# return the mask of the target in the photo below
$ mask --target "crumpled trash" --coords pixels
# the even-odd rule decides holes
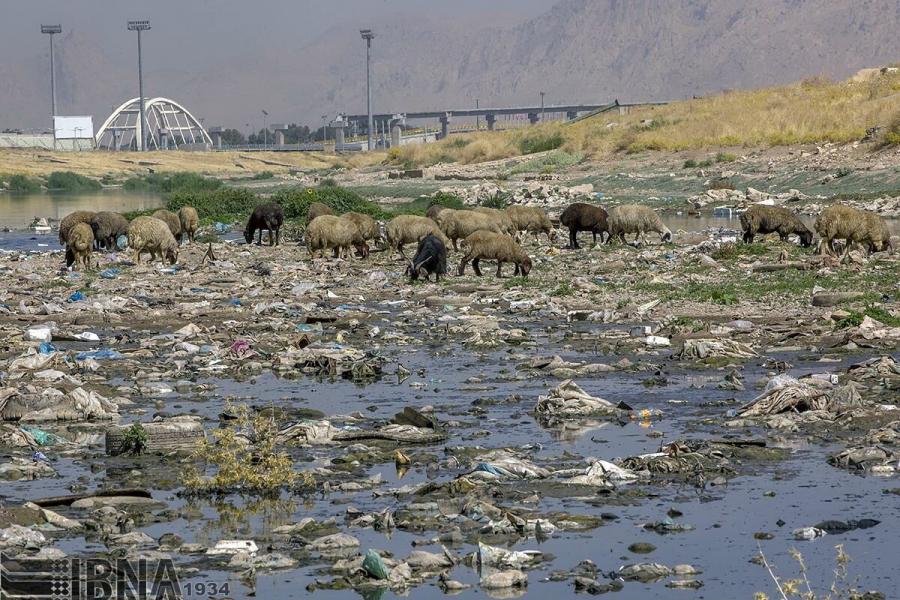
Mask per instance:
[[[0,547],[8,548],[13,547],[34,547],[46,544],[47,540],[41,532],[28,527],[13,524],[4,529],[0,529]]]
[[[43,326],[37,326],[28,328],[25,332],[25,339],[29,341],[48,342],[52,340],[53,327],[48,325]]]
[[[618,415],[621,411],[616,405],[604,399],[592,396],[586,392],[571,379],[567,379],[561,383],[546,396],[540,396],[534,411],[536,415],[555,416],[559,415],[570,416]]]
[[[39,451],[35,451],[32,456],[32,462],[42,462],[48,464],[52,462],[45,454]]]
[[[602,460],[595,460],[586,470],[583,474],[568,479],[567,483],[582,485],[597,486],[605,486],[611,483],[627,483],[638,479],[638,475],[631,471],[618,466],[612,463]]]
[[[254,555],[258,552],[258,547],[254,540],[221,540],[215,544],[215,546],[207,550],[206,554],[211,555],[225,555],[236,554],[240,552]]]
[[[128,240],[127,235],[123,234],[117,237],[115,242],[116,248],[120,251],[125,250],[128,246]]]
[[[520,569],[525,567],[542,561],[544,556],[542,552],[538,551],[515,551],[489,545],[479,542],[477,551],[475,557],[477,566],[479,570],[483,570],[487,567]]]
[[[56,352],[56,347],[52,343],[48,342],[42,342],[39,347],[38,350],[40,354],[51,354]]]
[[[821,529],[814,527],[807,527],[803,528],[800,528],[793,530],[792,534],[795,540],[810,541],[827,535],[827,532]]]
[[[759,355],[748,345],[731,339],[686,339],[680,349],[672,355],[679,360],[694,360],[715,357],[742,358],[751,358]]]
[[[371,577],[378,580],[385,580],[389,578],[389,573],[381,556],[373,549],[369,549],[366,553],[363,561],[362,566],[366,573]]]
[[[220,222],[216,222],[214,225],[214,231],[218,234],[224,234],[229,232],[231,228],[230,225]]]
[[[51,406],[25,413],[21,418],[20,422],[35,422],[61,420],[80,421],[94,419],[106,420],[118,418],[118,406],[113,402],[105,398],[95,391],[88,391],[80,387],[73,390]]]
[[[810,411],[833,411],[862,405],[863,401],[858,391],[852,383],[836,388],[828,382],[815,378],[808,378],[801,381],[783,374],[774,377],[768,382],[763,393],[737,411],[738,417],[751,417],[775,415],[783,413],[795,414]]]
[[[533,463],[502,451],[496,451],[484,456],[468,476],[475,476],[506,479],[526,479],[545,478],[550,476],[550,472],[546,469],[539,467]]]
[[[638,563],[640,564],[626,565],[620,568],[616,575],[624,580],[629,581],[637,581],[645,583],[659,580],[670,576],[674,574],[673,568],[657,563]]]
[[[61,441],[59,437],[54,434],[35,427],[20,427],[20,430],[30,435],[38,446],[50,446],[58,443]]]
[[[101,350],[87,351],[76,353],[75,360],[81,362],[89,359],[100,360],[119,360],[124,358],[124,356],[116,350],[112,349],[99,349]]]
[[[120,269],[113,267],[104,270],[100,272],[100,277],[104,279],[113,279],[117,278],[121,271]]]
[[[73,337],[83,341],[99,341],[100,339],[98,335],[92,332],[86,331],[74,335]]]
[[[257,354],[251,347],[251,344],[246,340],[240,339],[237,340],[230,346],[229,351],[231,355],[237,358],[242,359],[253,357]]]
[[[85,295],[80,291],[75,291],[69,296],[67,300],[72,303],[85,300]]]

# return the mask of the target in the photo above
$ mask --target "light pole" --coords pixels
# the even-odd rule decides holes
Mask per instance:
[[[476,131],[480,131],[480,115],[476,114]],[[479,103],[479,99],[476,98],[475,102],[476,106],[476,110],[480,108]]]
[[[41,25],[41,34],[49,34],[50,42],[50,63],[51,85],[51,103],[52,117],[57,115],[56,101],[55,84],[54,50],[53,39],[54,34],[61,33],[61,25]]]
[[[374,123],[372,109],[371,71],[371,55],[372,41],[376,35],[369,29],[360,30],[361,38],[366,40],[367,47],[366,54],[366,73],[367,95],[368,138],[368,151],[373,150],[373,131]]]
[[[142,57],[141,32],[151,29],[149,20],[132,20],[127,22],[127,29],[130,31],[137,31],[138,61],[139,89],[140,131],[141,129],[140,140],[140,151],[146,151],[146,145],[147,133],[143,86],[142,69]]]
[[[264,117],[264,140],[263,149],[265,150],[267,147],[267,118],[269,114],[266,110],[261,111]]]
[[[540,94],[541,98],[541,122],[545,121],[544,120],[544,100],[545,92],[541,90]]]
[[[323,133],[323,151],[326,143],[327,144],[328,139],[327,136],[327,121],[328,115],[323,115],[321,116],[323,123],[322,131]]]

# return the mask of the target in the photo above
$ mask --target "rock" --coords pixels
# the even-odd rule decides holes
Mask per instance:
[[[652,544],[644,542],[638,542],[630,545],[628,548],[629,551],[636,554],[646,554],[651,553],[656,550],[656,546]]]
[[[44,535],[39,531],[19,525],[14,524],[4,529],[0,530],[0,547],[13,548],[35,547],[45,545],[47,541]]]
[[[627,581],[632,581],[649,582],[661,579],[669,576],[673,574],[673,570],[665,565],[654,563],[639,563],[641,564],[628,565],[621,567],[618,572],[619,577]]]
[[[485,589],[500,589],[516,587],[525,587],[528,583],[528,578],[526,573],[518,570],[505,570],[491,573],[480,579],[480,586]]]
[[[855,300],[864,296],[863,292],[820,292],[812,296],[812,305],[818,307],[828,307],[837,305],[844,302]]]

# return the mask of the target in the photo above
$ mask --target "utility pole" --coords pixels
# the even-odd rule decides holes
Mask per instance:
[[[52,112],[51,117],[57,116],[57,110],[55,86],[54,46],[53,41],[54,34],[61,33],[61,25],[41,25],[41,34],[48,34],[50,39],[50,63],[51,85],[51,108]]]
[[[267,118],[269,114],[266,110],[261,111],[264,117],[264,140],[263,149],[265,150],[267,147]]]
[[[367,95],[368,138],[368,151],[374,150],[373,143],[374,139],[373,130],[374,124],[372,108],[371,70],[371,57],[372,41],[376,35],[369,29],[364,29],[360,31],[362,39],[366,40],[367,49],[366,50],[366,73]]]
[[[476,115],[476,131],[480,131],[480,115]],[[480,108],[479,103],[479,99],[476,98],[475,102],[476,106],[476,110]]]
[[[541,90],[540,94],[541,98],[541,122],[545,121],[544,120],[544,100],[545,92]]]
[[[133,20],[128,22],[127,27],[128,31],[137,31],[138,57],[139,90],[140,130],[140,144],[139,151],[146,151],[147,129],[145,110],[145,100],[143,88],[141,32],[151,29],[149,20]]]

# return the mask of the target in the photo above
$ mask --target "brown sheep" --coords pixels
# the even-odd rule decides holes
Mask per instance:
[[[324,256],[324,250],[331,248],[338,259],[349,255],[351,246],[358,247],[365,243],[353,221],[333,215],[321,215],[312,221],[307,228],[305,234],[307,248],[311,258],[315,258],[317,251]]]
[[[446,246],[449,241],[434,221],[426,217],[411,215],[401,215],[388,222],[385,229],[388,248],[396,248],[403,260],[408,260],[403,251],[403,245],[410,243],[416,243],[430,233],[439,238]]]
[[[438,204],[432,204],[427,210],[425,216],[437,222],[437,217],[446,207],[442,205]]]
[[[94,242],[94,237],[92,229],[90,225],[82,222],[74,225],[68,232],[66,255],[67,266],[73,266],[76,268],[80,265],[82,270],[88,270],[90,267],[90,257]]]
[[[497,260],[497,277],[502,278],[502,266],[504,262],[511,262],[515,264],[514,275],[527,276],[532,268],[532,261],[517,242],[509,235],[485,231],[478,231],[473,233],[464,240],[468,248],[458,267],[458,275],[463,276],[466,264],[471,260],[474,271],[478,276],[482,275],[479,265],[480,259]]]
[[[67,242],[69,230],[77,224],[80,223],[86,223],[90,224],[96,213],[92,211],[75,211],[63,218],[59,226],[59,241],[61,245],[65,245]]]
[[[621,242],[625,243],[625,233],[634,233],[636,242],[639,238],[646,244],[645,233],[650,232],[655,232],[659,234],[662,242],[670,242],[672,238],[672,233],[663,223],[658,214],[652,208],[642,205],[621,205],[613,208],[609,211],[607,219],[610,237],[606,243],[611,243],[614,238],[618,238]]]
[[[335,215],[335,212],[328,206],[319,202],[312,202],[308,208],[307,225],[308,225],[316,218],[323,215]]]
[[[378,222],[369,215],[351,211],[343,214],[341,218],[351,221],[356,226],[363,243],[357,247],[360,252],[361,257],[366,258],[369,253],[368,240],[380,241],[381,237],[380,228]]]
[[[182,233],[186,234],[190,243],[194,242],[196,232],[199,227],[199,216],[195,208],[191,206],[183,206],[178,210],[178,215],[181,226]]]
[[[824,247],[826,252],[836,254],[834,241],[838,239],[845,240],[846,244],[842,259],[848,255],[853,244],[863,245],[867,252],[882,250],[887,234],[886,226],[883,221],[878,215],[843,205],[832,205],[823,210],[816,219],[815,228],[820,237],[819,249],[820,253]]]
[[[458,240],[466,238],[476,231],[491,231],[497,233],[502,233],[500,225],[493,216],[468,210],[444,209],[438,216],[437,221],[438,225],[447,238],[451,240],[455,251],[458,250]]]
[[[150,262],[155,259],[166,260],[171,264],[175,264],[178,259],[178,251],[179,245],[172,234],[171,229],[167,223],[154,217],[141,216],[134,219],[130,224],[128,230],[128,241],[135,254],[135,263],[140,263],[141,255],[145,252],[151,253]]]
[[[746,243],[752,243],[756,234],[778,233],[781,241],[787,241],[789,235],[794,234],[798,236],[803,247],[811,246],[813,239],[813,232],[792,212],[784,207],[780,207],[756,204],[752,206],[740,216],[740,220],[744,234],[742,239]]]
[[[118,237],[122,235],[127,235],[129,223],[127,219],[121,214],[113,212],[97,212],[90,223],[93,232],[95,243],[103,245],[107,251],[115,250]]]
[[[160,220],[161,220],[167,224],[176,241],[180,244],[182,239],[182,234],[181,221],[178,215],[165,209],[161,209],[154,212],[151,216]]]
[[[568,206],[563,212],[560,218],[561,224],[569,229],[569,248],[575,249],[579,248],[577,240],[577,232],[586,231],[593,233],[593,241],[596,246],[598,233],[603,244],[603,234],[609,232],[607,211],[601,207],[585,203],[577,202]]]
[[[517,232],[531,233],[535,235],[542,233],[547,233],[548,240],[551,244],[555,239],[556,233],[548,216],[544,210],[538,207],[526,206],[517,206],[507,207],[506,212],[515,227]]]
[[[494,218],[500,227],[501,232],[514,237],[517,233],[515,226],[506,211],[498,209],[486,207],[476,207],[473,212],[489,215]]]

